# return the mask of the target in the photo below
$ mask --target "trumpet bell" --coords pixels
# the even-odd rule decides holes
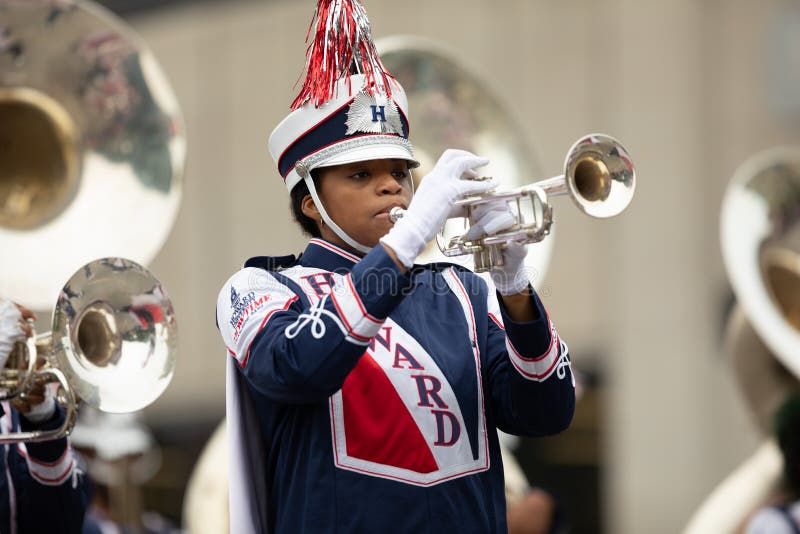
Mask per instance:
[[[627,208],[634,196],[636,181],[636,177],[632,160],[620,142],[610,136],[602,134],[591,134],[575,142],[568,152],[565,161],[565,176],[570,196],[581,211],[594,218],[606,218],[616,216]]]
[[[26,260],[24,270],[13,260],[0,262],[0,294],[36,309],[49,309],[63,282],[77,267],[97,257],[124,256],[145,264],[152,260],[168,235],[179,206],[185,148],[182,121],[175,96],[147,46],[108,11],[89,2],[70,0],[27,0],[23,2],[2,2],[0,21],[0,250]]]
[[[141,265],[123,258],[104,258],[86,264],[73,275],[63,287],[55,307],[51,342],[59,367],[81,400],[105,412],[122,413],[136,411],[148,405],[161,395],[172,378],[177,350],[177,326],[171,302],[159,281]]]

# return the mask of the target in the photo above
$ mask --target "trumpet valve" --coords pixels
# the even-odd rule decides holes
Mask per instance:
[[[474,253],[474,268],[475,272],[484,272],[503,268],[505,263],[501,245],[486,245],[479,251]]]

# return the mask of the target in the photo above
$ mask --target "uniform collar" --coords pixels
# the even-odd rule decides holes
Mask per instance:
[[[354,254],[345,250],[338,246],[319,238],[313,238],[309,242],[304,252],[299,259],[301,265],[308,267],[316,267],[331,271],[344,269],[349,270],[362,258]]]

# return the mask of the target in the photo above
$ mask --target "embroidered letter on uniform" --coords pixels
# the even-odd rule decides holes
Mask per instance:
[[[460,425],[457,418],[451,412],[444,410],[431,410],[436,419],[437,431],[437,438],[433,445],[440,446],[452,446],[460,438]],[[447,436],[448,434],[447,427],[450,428],[448,440]]]
[[[448,408],[447,404],[442,400],[438,393],[441,390],[442,386],[441,382],[435,377],[426,375],[414,375],[412,378],[416,381],[416,385],[419,393],[419,401],[418,406],[433,407],[430,401],[431,397],[439,408]]]
[[[479,397],[461,402],[455,389],[432,356],[408,333],[390,318],[383,325],[367,346],[367,350],[345,381],[342,389],[329,399],[335,464],[339,468],[416,485],[427,486],[488,469],[488,459],[483,402],[480,383],[473,384]],[[474,381],[479,382],[478,361],[475,361]]]
[[[420,370],[424,370],[424,367],[412,356],[410,352],[398,343],[395,348],[395,354],[393,366],[395,368],[404,368]],[[407,362],[407,365],[404,365],[403,362]]]

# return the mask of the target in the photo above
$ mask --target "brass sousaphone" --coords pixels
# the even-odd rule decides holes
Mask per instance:
[[[0,295],[40,311],[55,304],[51,333],[34,338],[14,354],[0,376],[3,400],[24,394],[36,382],[58,382],[67,417],[63,427],[54,431],[0,437],[0,442],[46,440],[68,434],[74,422],[76,404],[81,400],[109,413],[139,410],[160,396],[172,377],[176,350],[176,329],[173,308],[161,284],[141,265],[153,259],[168,235],[179,206],[185,151],[182,121],[175,96],[150,51],[117,17],[93,3],[76,0],[0,0],[0,254]]]
[[[100,257],[125,257],[147,266],[159,250],[170,231],[180,203],[185,147],[182,121],[175,96],[148,47],[113,14],[93,3],[70,0],[0,0],[0,254],[0,295],[38,310],[50,308],[64,283],[81,265]]]
[[[701,505],[690,520],[684,534],[737,532],[750,513],[766,502],[779,485],[783,460],[772,436],[772,423],[776,411],[789,395],[800,391],[800,149],[776,148],[759,154],[746,161],[736,172],[727,189],[722,206],[720,232],[724,263],[738,302],[729,319],[726,335],[726,349],[730,356],[737,381],[756,424],[765,439],[753,455],[723,481]]]

